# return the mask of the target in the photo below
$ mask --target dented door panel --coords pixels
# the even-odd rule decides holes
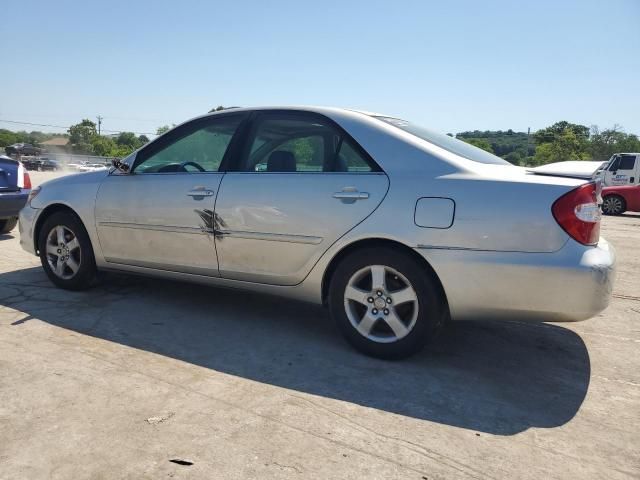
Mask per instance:
[[[216,197],[223,173],[114,175],[107,177],[100,187],[97,197],[95,215],[100,244],[107,262],[218,277],[218,265],[213,236],[215,227],[213,211]]]

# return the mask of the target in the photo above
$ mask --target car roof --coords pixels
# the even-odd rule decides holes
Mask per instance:
[[[275,111],[284,111],[310,112],[328,115],[339,113],[349,114],[354,113],[369,117],[376,117],[399,118],[395,116],[372,112],[364,110],[348,108],[324,106],[302,105],[274,105],[270,106],[236,107],[226,108],[222,110],[210,112],[199,117],[205,117],[234,112]]]
[[[396,116],[375,113],[367,111],[347,108],[303,105],[272,105],[274,106],[237,107],[211,112],[187,120],[178,126],[197,120],[242,112],[247,113],[265,111],[281,111],[317,113],[325,116],[339,125],[365,149],[387,173],[398,174],[405,172],[414,172],[417,168],[423,171],[430,171],[435,175],[440,175],[464,172],[480,174],[503,179],[509,175],[523,175],[518,168],[510,165],[490,165],[474,161],[403,130],[376,117],[400,119]],[[401,149],[404,160],[403,162],[392,161],[388,153],[391,144],[398,154]],[[438,160],[437,162],[424,162],[425,153]],[[157,141],[161,136],[152,141]]]

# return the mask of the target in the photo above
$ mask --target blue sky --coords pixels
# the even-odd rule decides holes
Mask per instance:
[[[376,111],[403,117],[444,132],[492,129],[534,130],[562,120],[605,127],[621,123],[627,132],[640,133],[640,0],[476,1],[257,1],[130,1],[91,2],[3,0],[3,32],[0,51],[4,67],[0,82],[0,119],[60,125],[74,124],[84,117],[104,116],[103,129],[155,132],[156,126],[184,121],[220,104],[241,106],[295,104],[333,105]],[[0,121],[0,128],[20,128]]]

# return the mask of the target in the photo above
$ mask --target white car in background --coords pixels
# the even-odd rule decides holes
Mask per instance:
[[[640,185],[640,153],[617,153],[612,156],[604,167],[597,173],[597,177],[601,179],[604,186]]]
[[[559,177],[564,177],[591,180],[603,169],[608,162],[596,161],[587,161],[582,160],[578,161],[565,161],[547,164],[531,168],[529,170],[539,175],[547,175]]]
[[[77,168],[79,172],[90,172],[97,171],[108,170],[107,166],[103,164],[99,164],[95,163],[97,164],[88,164],[82,165]]]

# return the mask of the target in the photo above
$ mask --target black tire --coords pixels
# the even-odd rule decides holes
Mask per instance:
[[[82,290],[90,288],[94,283],[96,276],[96,268],[94,254],[89,236],[83,224],[77,215],[71,212],[66,211],[62,212],[56,212],[46,219],[40,231],[38,241],[38,249],[42,265],[48,277],[56,286],[70,290]],[[47,240],[50,233],[58,226],[64,227],[73,233],[77,239],[79,244],[79,253],[76,252],[79,263],[79,267],[75,273],[71,278],[61,278],[54,272],[49,262],[47,251]]]
[[[626,211],[626,203],[623,197],[616,195],[609,195],[603,198],[602,210],[605,215],[620,215]]]
[[[13,218],[4,219],[0,220],[0,234],[7,234],[12,230],[14,229],[17,224],[19,218],[15,217],[11,217]]]
[[[329,307],[331,315],[346,339],[351,345],[364,354],[383,359],[396,359],[405,358],[419,352],[437,333],[442,326],[446,317],[446,301],[434,276],[412,257],[392,248],[384,247],[378,248],[368,247],[356,251],[343,259],[332,276],[329,288]],[[371,313],[375,312],[371,296],[366,299],[369,304],[357,302],[345,301],[345,291],[350,281],[371,266],[375,265],[387,268],[401,274],[397,276],[387,270],[384,276],[386,280],[386,291],[381,297],[389,302],[394,294],[391,283],[396,282],[408,283],[414,290],[417,300],[411,302],[409,316],[415,318],[406,336],[392,340],[387,339],[387,344],[381,341],[382,336],[375,340],[371,339],[371,333],[380,328],[391,330],[380,311],[373,317],[379,317],[373,323],[368,337],[358,331],[349,315],[353,318],[360,316],[355,311]],[[396,311],[400,319],[400,310],[407,304],[401,304]],[[413,311],[417,302],[417,318]],[[367,273],[364,273],[363,282],[367,282]],[[364,292],[374,287],[363,287]],[[373,283],[372,272],[369,283]],[[395,332],[389,338],[396,338]],[[348,315],[347,308],[352,309]],[[378,295],[376,290],[372,295]],[[384,312],[389,312],[385,306]]]

